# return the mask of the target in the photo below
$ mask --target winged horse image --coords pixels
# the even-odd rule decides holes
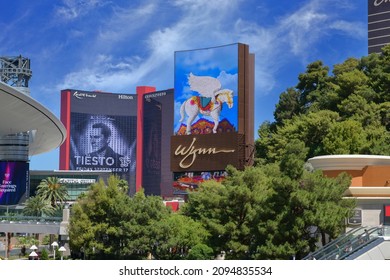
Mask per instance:
[[[186,123],[187,125],[186,130],[186,134],[191,134],[191,125],[195,118],[200,114],[211,117],[214,122],[213,133],[216,133],[219,123],[219,118],[223,102],[228,105],[229,109],[233,107],[233,91],[228,89],[221,89],[221,84],[219,80],[213,77],[207,76],[196,76],[190,73],[188,80],[191,90],[198,92],[203,97],[197,96],[192,96],[182,103],[180,110],[181,117],[180,122],[183,122],[186,113],[188,117]],[[208,103],[204,104],[203,99],[207,98]]]

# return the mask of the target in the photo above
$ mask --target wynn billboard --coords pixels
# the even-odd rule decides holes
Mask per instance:
[[[137,121],[137,110],[136,95],[81,91],[79,90],[63,90],[61,93],[61,119],[68,131],[69,137],[60,149],[60,169],[64,170],[105,171],[110,171],[127,180],[131,190],[134,190],[135,184],[136,141]]]
[[[25,162],[0,161],[0,174],[1,178],[0,187],[0,205],[15,205],[19,204],[24,201],[27,197],[29,193],[29,163]]]
[[[239,169],[252,163],[251,156],[253,152],[254,132],[253,110],[254,104],[253,100],[254,80],[254,56],[249,53],[249,46],[238,43],[222,46],[209,48],[175,52],[175,93],[174,98],[175,104],[173,128],[174,134],[171,139],[171,169],[174,173],[174,178],[192,177],[194,173],[206,175],[218,173],[218,177],[229,164]],[[178,185],[176,180],[174,185]]]

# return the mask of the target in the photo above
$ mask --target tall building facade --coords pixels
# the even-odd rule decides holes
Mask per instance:
[[[66,89],[61,91],[61,119],[67,129],[69,136],[60,149],[60,170],[76,170],[90,172],[101,172],[108,171],[126,180],[129,184],[129,194],[131,195],[143,188],[146,195],[157,195],[166,198],[172,197],[172,175],[169,164],[170,160],[170,138],[172,133],[171,126],[173,119],[173,89],[156,91],[155,87],[145,86],[138,86],[135,94],[125,94]]]
[[[136,157],[137,117],[137,100],[136,95],[126,94],[119,94],[79,90],[67,89],[61,91],[61,120],[67,129],[69,136],[60,149],[60,170],[109,171],[128,181],[131,192],[135,193]]]
[[[373,53],[380,53],[382,48],[386,45],[390,43],[390,0],[368,0],[368,54]]]
[[[138,185],[143,187],[146,195],[157,195],[165,198],[169,198],[173,196],[173,176],[170,167],[170,149],[172,132],[171,127],[173,122],[174,94],[173,88],[168,90],[158,91],[145,93],[138,97],[142,104],[140,104],[143,112],[142,117],[143,122],[142,127],[142,131],[143,141],[140,141],[142,148],[142,176],[139,178],[143,180]],[[141,147],[137,150],[141,153]]]

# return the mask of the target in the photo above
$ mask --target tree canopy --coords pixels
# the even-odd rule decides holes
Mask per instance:
[[[207,234],[201,225],[187,217],[177,215],[164,205],[161,197],[155,196],[145,196],[143,191],[139,191],[132,197],[128,196],[122,180],[115,176],[110,176],[107,183],[102,180],[92,185],[88,193],[80,198],[72,208],[69,231],[71,249],[76,252],[83,252],[88,259],[138,259],[155,258],[170,259],[185,258],[191,247],[201,243]]]
[[[57,177],[49,177],[42,180],[39,185],[37,189],[36,195],[28,198],[24,204],[23,212],[25,215],[36,216],[55,216],[62,215],[61,211],[65,203],[69,198],[67,188],[63,185],[62,185]]]
[[[390,94],[389,90],[390,80],[390,46],[385,46],[381,54],[371,54],[360,59],[350,58],[339,64],[334,65],[331,73],[329,67],[324,65],[322,61],[316,61],[307,65],[306,72],[299,74],[297,86],[289,88],[280,95],[279,101],[275,108],[274,114],[275,122],[265,121],[259,128],[256,143],[256,157],[267,162],[278,162],[285,151],[285,144],[295,139],[302,141],[309,150],[306,158],[320,155],[335,154],[369,154],[386,155],[390,154]]]
[[[37,189],[37,191],[36,195],[41,197],[45,200],[49,201],[53,207],[57,207],[59,205],[63,205],[65,201],[69,199],[67,189],[64,185],[62,185],[57,177],[49,177],[47,178],[42,180]]]
[[[181,210],[183,214],[203,224],[205,228],[210,234],[207,245],[213,249],[215,254],[226,251],[226,259],[281,259],[302,258],[315,248],[320,237],[325,244],[325,235],[333,239],[345,230],[345,218],[350,216],[355,205],[355,200],[343,200],[343,194],[350,184],[351,178],[344,173],[335,178],[327,178],[323,176],[321,171],[312,172],[303,168],[303,153],[299,159],[299,144],[294,143],[289,146],[289,152],[281,163],[266,164],[253,167],[248,167],[243,171],[239,171],[231,167],[227,168],[228,174],[227,179],[221,183],[212,181],[202,184],[198,192],[191,193],[188,201]]]

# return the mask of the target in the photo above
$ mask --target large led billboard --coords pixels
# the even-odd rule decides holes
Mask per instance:
[[[175,52],[175,100],[174,135],[197,134],[206,134],[237,131],[238,123],[238,65],[239,61],[238,56],[238,44],[234,44],[218,47]]]
[[[22,202],[27,198],[29,191],[29,163],[25,162],[0,161],[0,174],[1,178],[0,187],[0,205],[16,205]]]
[[[175,52],[175,95],[173,133],[171,140],[171,169],[174,173],[174,188],[180,192],[188,186],[188,190],[196,188],[197,184],[207,179],[221,180],[225,176],[223,172],[229,164],[239,169],[252,164],[254,133],[253,119],[254,95],[254,55],[250,54],[248,45],[239,43],[202,49],[179,51]]]
[[[110,171],[127,180],[131,189],[135,188],[136,149],[137,113],[136,95],[95,92],[91,92],[76,90],[62,90],[62,103],[61,119],[67,127],[69,135],[69,141],[64,143],[69,147],[61,149],[61,169],[70,170]]]

